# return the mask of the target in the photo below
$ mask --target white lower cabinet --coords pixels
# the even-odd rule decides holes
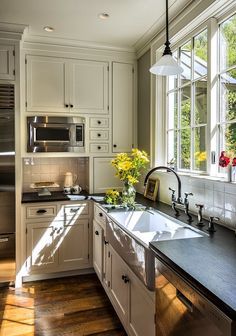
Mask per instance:
[[[94,268],[121,321],[129,336],[155,336],[155,293],[148,290],[113,248],[106,240],[106,232],[105,227],[106,215],[97,204],[94,205],[93,238],[93,262]]]
[[[147,290],[147,289],[130,269],[122,259],[111,246],[109,246],[110,256],[110,290],[108,293],[116,311],[129,336],[141,336],[145,335],[150,336],[155,336],[155,293]]]
[[[85,202],[76,204],[61,204],[53,205],[53,213],[52,210],[52,205],[44,204],[36,205],[27,205],[25,211],[26,216],[25,220],[26,232],[26,258],[28,275],[35,274],[40,274],[81,269],[90,267],[90,244],[89,231],[90,233],[89,220],[88,203]]]

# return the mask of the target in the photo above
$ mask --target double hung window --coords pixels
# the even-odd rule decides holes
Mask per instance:
[[[178,76],[169,78],[167,86],[167,153],[167,161],[173,163],[177,166],[178,170],[197,171],[206,172],[206,154],[207,100],[207,29],[205,29],[182,45],[175,51],[174,56],[179,62],[184,70],[182,74]]]

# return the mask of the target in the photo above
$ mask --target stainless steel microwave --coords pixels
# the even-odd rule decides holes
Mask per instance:
[[[27,147],[27,152],[84,152],[84,148],[85,146],[84,141],[85,119],[80,117],[60,117],[38,116],[32,117],[27,117],[27,132],[28,136]]]

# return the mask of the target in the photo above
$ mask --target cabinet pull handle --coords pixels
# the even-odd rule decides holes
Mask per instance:
[[[97,149],[100,150],[101,148],[101,146],[98,146]]]
[[[100,212],[99,215],[101,217],[103,217],[103,213]]]
[[[95,235],[99,235],[99,233],[96,229],[95,234]]]
[[[75,213],[80,209],[78,208],[71,208],[70,211],[71,213]]]
[[[99,119],[97,122],[100,126],[101,122]]]
[[[193,306],[192,302],[185,297],[177,288],[176,291],[176,296],[183,304],[192,314],[193,311]]]
[[[43,214],[47,212],[47,210],[43,209],[39,209],[39,211],[38,209],[36,213],[39,214]]]
[[[65,104],[65,107],[68,108],[69,106],[69,104]]]

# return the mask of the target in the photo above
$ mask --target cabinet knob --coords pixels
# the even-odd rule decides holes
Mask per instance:
[[[112,146],[115,148],[118,146],[115,144]]]
[[[101,137],[101,134],[99,133],[96,135],[99,137]]]
[[[100,212],[99,215],[101,217],[103,217],[103,213]]]
[[[73,108],[73,104],[70,104],[70,107]]]
[[[109,244],[109,242],[105,240],[104,239],[104,244],[107,245]]]
[[[99,235],[99,233],[96,229],[95,234],[95,235]]]
[[[100,150],[101,148],[101,146],[98,146],[97,149]]]
[[[99,119],[97,122],[100,126],[101,122]]]
[[[124,283],[128,283],[130,281],[128,277],[129,276],[123,275],[122,276],[122,281],[123,279]]]
[[[65,104],[65,107],[68,108],[69,106],[69,104]]]

